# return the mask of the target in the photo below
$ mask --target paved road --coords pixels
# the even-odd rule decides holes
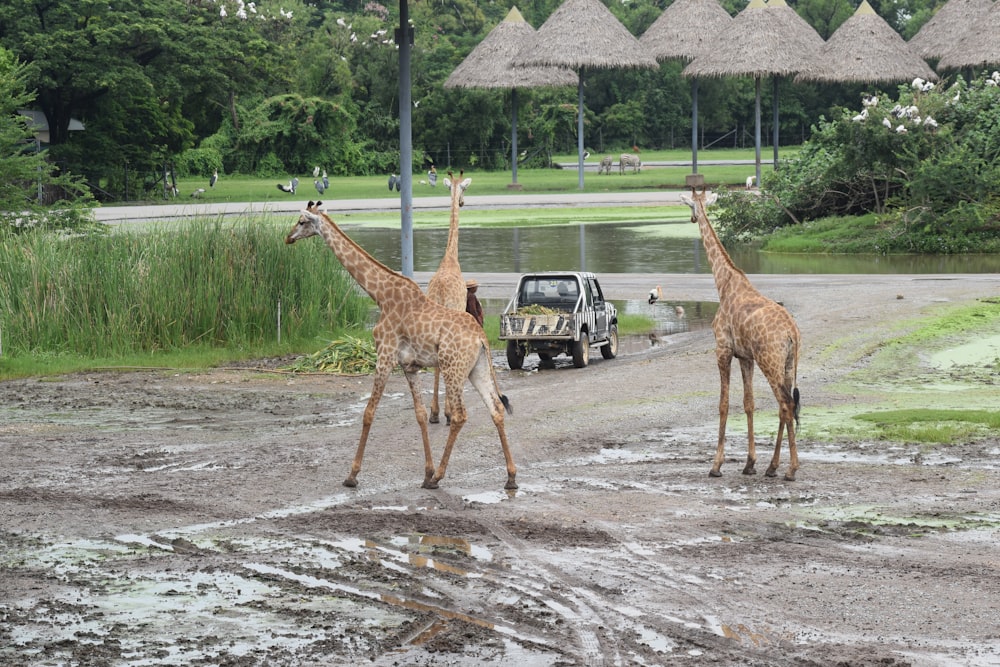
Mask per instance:
[[[95,216],[98,221],[113,224],[129,221],[162,220],[199,216],[227,216],[266,213],[293,214],[302,209],[311,194],[280,201],[215,203],[199,202],[153,205],[119,206],[107,206],[96,209]],[[644,206],[680,204],[680,191],[656,191],[652,192],[628,192],[557,194],[542,193],[538,194],[469,195],[465,197],[467,207],[479,209],[558,207]],[[400,201],[394,198],[350,199],[346,200],[324,199],[328,209],[339,214],[348,214],[364,212],[388,212],[400,210]],[[451,204],[448,196],[414,197],[413,210],[448,210]]]

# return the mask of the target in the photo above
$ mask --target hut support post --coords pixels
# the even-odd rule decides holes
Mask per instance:
[[[578,74],[578,173],[578,186],[580,190],[584,190],[584,159],[583,157],[584,149],[584,74],[582,68]]]
[[[760,186],[761,172],[761,77],[756,75],[755,80],[755,176],[758,187]]]
[[[692,174],[698,174],[698,78],[692,78],[692,131],[691,135],[692,151]]]
[[[773,80],[773,167],[776,172],[778,169],[779,137],[779,107],[778,103],[779,83],[779,77],[775,76]],[[758,179],[758,188],[760,183]]]
[[[411,91],[411,43],[407,0],[400,0],[400,26],[396,41],[399,48],[400,169],[401,193],[401,271],[404,276],[412,277],[414,269],[413,252],[412,166],[412,114]]]
[[[516,88],[512,88],[511,92],[512,122],[511,147],[512,171],[512,184],[517,186],[517,172],[518,166],[517,162],[518,158],[517,145],[518,104],[518,96]]]

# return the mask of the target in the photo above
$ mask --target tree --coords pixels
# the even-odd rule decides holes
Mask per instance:
[[[0,236],[41,226],[67,228],[85,226],[90,220],[87,206],[92,203],[84,187],[71,177],[57,175],[55,167],[46,161],[46,152],[39,150],[27,117],[18,113],[32,102],[33,96],[26,88],[25,82],[28,76],[28,68],[17,60],[10,51],[0,48]],[[56,215],[50,217],[46,201],[46,192],[53,198],[62,210]]]

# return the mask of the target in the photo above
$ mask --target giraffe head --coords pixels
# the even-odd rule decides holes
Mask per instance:
[[[448,176],[444,181],[446,187],[448,187],[452,192],[454,197],[455,188],[458,188],[458,206],[464,206],[464,192],[471,183],[471,178],[467,178],[459,181],[455,181],[452,172],[448,171]],[[459,178],[460,180],[464,174],[464,171],[460,171]]]
[[[321,234],[321,227],[323,223],[323,219],[320,212],[321,201],[314,202],[310,201],[305,209],[302,210],[295,226],[287,236],[285,240],[286,244],[291,244],[298,240]]]
[[[692,211],[691,222],[698,223],[698,207],[700,202],[703,214],[706,208],[714,204],[718,197],[718,193],[707,193],[703,188],[700,195],[693,186],[691,196],[682,193],[680,196],[681,201],[689,206]]]

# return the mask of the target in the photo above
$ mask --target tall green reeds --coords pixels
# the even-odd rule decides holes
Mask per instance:
[[[251,350],[273,347],[279,337],[279,302],[282,343],[313,340],[320,334],[364,325],[371,305],[323,242],[284,245],[285,227],[262,216],[232,222],[219,219],[200,219],[179,225],[142,227],[103,235],[69,238],[43,234],[28,234],[4,238],[0,250],[0,322],[5,356],[64,353],[101,358],[112,358],[202,345]]]

